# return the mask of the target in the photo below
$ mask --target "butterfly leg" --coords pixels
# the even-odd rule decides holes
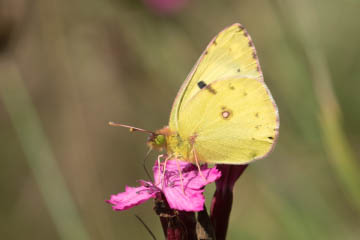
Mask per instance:
[[[187,195],[185,193],[183,181],[182,172],[180,168],[179,161],[180,160],[176,159],[176,162],[179,173],[181,185],[182,190],[184,195]]]
[[[193,152],[196,164],[197,167],[200,175],[203,179],[206,183],[207,181],[207,180],[202,173],[201,170],[199,162],[197,156],[195,149],[196,148],[193,148]]]
[[[162,173],[161,166],[161,158],[164,157],[164,154],[160,154],[162,155],[158,155],[157,161],[158,167],[160,174],[159,176],[163,175],[160,173]],[[160,180],[161,182],[161,178],[160,176]]]
[[[167,161],[172,157],[170,156],[166,156],[165,154],[166,157],[164,161],[163,168],[162,176],[162,180],[161,184],[164,188],[164,185],[163,185],[165,182],[165,177],[166,169]]]
[[[160,154],[162,155],[158,155],[157,161],[159,170],[161,173],[161,158],[164,157],[164,154]]]

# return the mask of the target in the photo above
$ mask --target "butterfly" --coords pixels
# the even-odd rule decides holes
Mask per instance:
[[[166,149],[167,155],[188,162],[199,164],[200,163],[229,164],[246,164],[266,156],[272,151],[278,137],[279,129],[279,116],[277,107],[273,98],[263,79],[263,75],[260,67],[254,44],[246,29],[238,22],[221,31],[212,39],[183,83],[173,103],[168,126],[154,132],[121,124],[110,123],[110,125],[126,127],[133,131],[141,131],[150,133],[148,141],[150,148]]]

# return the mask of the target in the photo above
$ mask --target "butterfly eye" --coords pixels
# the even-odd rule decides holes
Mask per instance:
[[[157,135],[154,140],[154,143],[159,146],[162,146],[165,142],[166,140],[164,135]]]

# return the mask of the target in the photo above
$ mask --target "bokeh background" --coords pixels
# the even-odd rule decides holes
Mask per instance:
[[[138,214],[159,239],[163,239],[162,230],[151,201],[128,211],[115,212],[103,201],[113,194],[122,191],[126,185],[137,185],[136,180],[146,177],[141,165],[147,150],[145,143],[146,137],[140,133],[130,133],[124,129],[108,127],[107,121],[115,121],[153,130],[166,126],[173,99],[183,80],[211,38],[226,26],[238,21],[245,26],[254,40],[266,81],[279,107],[281,123],[279,142],[272,155],[251,165],[237,183],[228,239],[359,239],[360,233],[360,94],[360,14],[360,2],[356,0],[332,1],[261,0],[49,0],[0,0],[0,239],[150,239],[150,235],[133,215]],[[150,168],[157,155],[152,154],[147,164]],[[214,190],[213,186],[207,190],[208,200]]]

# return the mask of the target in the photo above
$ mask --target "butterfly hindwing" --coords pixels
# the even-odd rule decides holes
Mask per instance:
[[[269,153],[277,137],[278,129],[278,119],[276,107],[270,93],[263,82],[252,78],[236,78],[216,81],[211,84],[211,90],[204,89],[197,93],[184,107],[179,116],[179,130],[180,136],[184,139],[194,138],[193,147],[197,153],[199,158],[202,162],[214,163],[243,164],[262,157]]]

